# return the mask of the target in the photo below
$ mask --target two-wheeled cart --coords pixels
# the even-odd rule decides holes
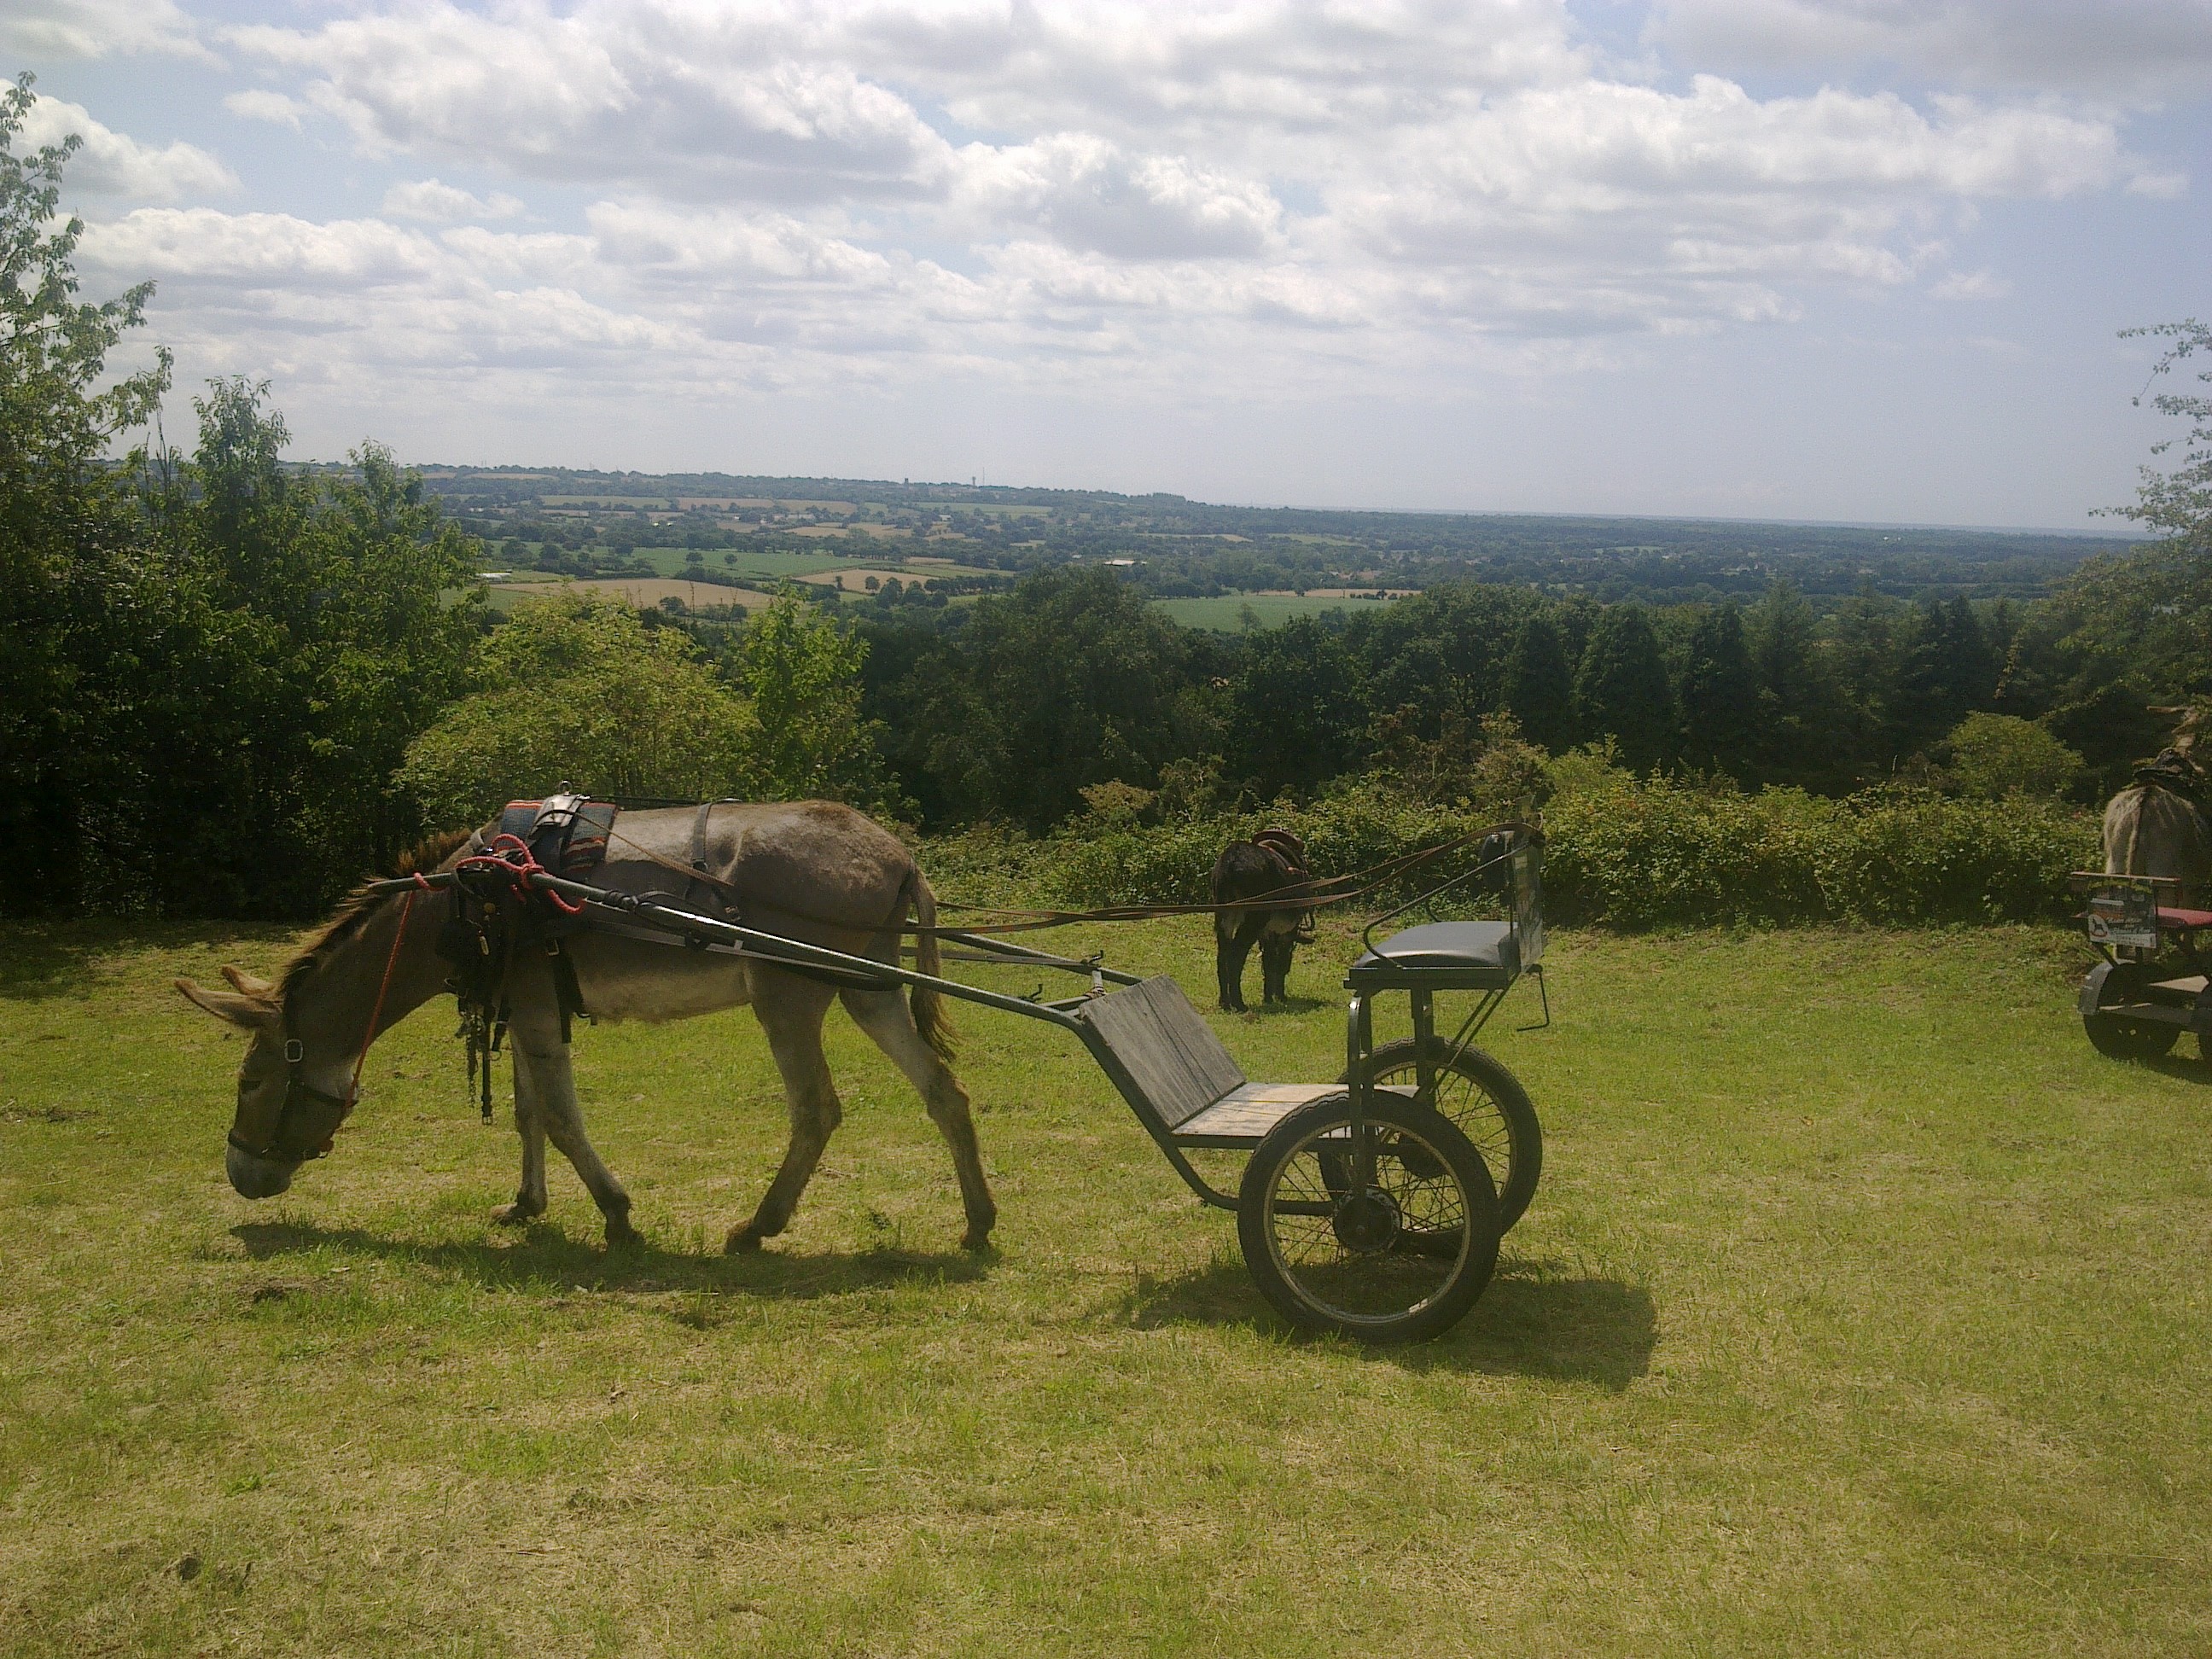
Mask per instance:
[[[1255,1281],[1276,1308],[1299,1326],[1378,1343],[1430,1339],[1462,1317],[1490,1281],[1501,1237],[1527,1207],[1541,1165],[1540,1132],[1526,1093],[1501,1064],[1474,1046],[1474,1037],[1522,975],[1541,975],[1540,839],[1518,823],[1486,836],[1473,866],[1415,902],[1486,875],[1506,877],[1503,917],[1431,923],[1373,940],[1349,969],[1346,1072],[1335,1083],[1285,1084],[1250,1081],[1170,975],[1143,978],[966,930],[938,930],[957,959],[1060,969],[1091,977],[1086,993],[1060,1000],[1016,997],[692,912],[659,899],[562,878],[534,866],[517,878],[634,935],[644,928],[680,944],[753,957],[837,984],[927,986],[943,995],[1055,1025],[1082,1041],[1179,1176],[1204,1203],[1237,1213],[1241,1249]],[[1409,996],[1413,1036],[1379,1045],[1374,1041],[1376,999],[1399,991]],[[1234,1194],[1209,1182],[1192,1160],[1203,1149],[1247,1153]],[[1437,997],[1471,992],[1476,1000],[1450,1038],[1438,1035]]]
[[[2179,881],[2156,877],[2075,872],[2070,879],[2084,906],[2080,917],[2087,937],[2104,959],[2085,976],[2077,1002],[2087,1035],[2099,1051],[2118,1059],[2154,1059],[2168,1054],[2183,1031],[2195,1032],[2202,1048],[2212,1039],[2212,989],[2208,989],[2208,964],[2199,952],[2197,935],[2212,933],[2212,912],[2159,902],[2181,896]]]

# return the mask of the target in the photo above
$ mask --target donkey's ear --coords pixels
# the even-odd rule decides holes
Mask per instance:
[[[226,964],[220,969],[222,975],[234,989],[244,995],[267,1000],[272,996],[276,988],[271,982],[232,965]]]
[[[274,1029],[280,1021],[280,1013],[274,1001],[264,997],[206,989],[185,978],[174,981],[177,989],[192,1003],[226,1022],[250,1030]]]

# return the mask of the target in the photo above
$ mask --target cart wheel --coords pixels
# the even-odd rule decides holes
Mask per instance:
[[[1430,1048],[1437,1076],[1435,1097],[1421,1101],[1450,1120],[1474,1146],[1497,1181],[1501,1231],[1510,1231],[1525,1212],[1537,1188],[1542,1162],[1542,1136],[1536,1112],[1527,1093],[1509,1069],[1486,1052],[1469,1045],[1448,1064],[1449,1045],[1433,1038]],[[1371,1060],[1373,1084],[1413,1091],[1419,1082],[1416,1040],[1402,1037],[1376,1048]]]
[[[1400,1097],[1383,1097],[1366,1116],[1364,1133],[1372,1139],[1373,1179],[1363,1194],[1346,1181],[1334,1192],[1322,1164],[1341,1154],[1349,1169],[1349,1096],[1337,1093],[1313,1101],[1280,1121],[1248,1161],[1240,1191],[1237,1231],[1247,1267],[1268,1300],[1291,1321],[1310,1330],[1338,1332],[1374,1344],[1428,1340],[1457,1322],[1481,1293],[1494,1269],[1501,1231],[1495,1190],[1482,1158],[1463,1133],[1438,1113]]]
[[[2089,1040],[2100,1053],[2118,1059],[2146,1060],[2161,1057],[2173,1048],[2179,1034],[2179,1026],[2160,1023],[2135,1023],[2103,1012],[2104,1007],[2142,1001],[2152,976],[2143,964],[2130,962],[2117,964],[2098,988],[2099,1012],[2083,1014],[2083,1024]]]

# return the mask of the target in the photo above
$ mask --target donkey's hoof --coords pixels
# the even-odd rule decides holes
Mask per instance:
[[[495,1207],[491,1212],[491,1219],[500,1225],[517,1226],[525,1224],[543,1213],[543,1206],[530,1206],[518,1200]]]
[[[606,1248],[611,1250],[637,1247],[644,1244],[643,1236],[635,1228],[625,1216],[606,1218],[605,1239]]]
[[[970,1254],[982,1254],[990,1250],[990,1226],[970,1226],[963,1235],[961,1243],[961,1249]]]
[[[750,1222],[732,1228],[726,1236],[724,1249],[726,1255],[759,1253],[763,1245],[763,1237]]]

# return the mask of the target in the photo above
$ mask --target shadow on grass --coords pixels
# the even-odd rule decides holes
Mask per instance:
[[[21,921],[0,923],[0,1001],[40,1000],[82,995],[99,981],[101,960],[124,951],[179,951],[250,939],[280,944],[289,939],[289,931],[266,924],[226,921],[170,922],[118,918]]]
[[[2139,1062],[2163,1075],[2203,1086],[2212,1085],[2212,1057],[2185,1057],[2175,1053]]]
[[[1656,1340],[1656,1310],[1646,1291],[1612,1279],[1567,1276],[1545,1262],[1506,1258],[1474,1309],[1455,1328],[1431,1343],[1369,1350],[1374,1358],[1409,1370],[1510,1374],[1595,1383],[1618,1393],[1646,1372]],[[1277,1335],[1288,1328],[1261,1297],[1240,1261],[1219,1260],[1204,1268],[1164,1279],[1144,1279],[1125,1301],[1123,1312],[1140,1329],[1187,1322],[1243,1326]]]
[[[701,1328],[720,1323],[708,1299],[717,1296],[799,1300],[839,1296],[908,1281],[935,1283],[973,1282],[988,1276],[996,1252],[924,1253],[890,1248],[793,1255],[770,1250],[736,1256],[663,1250],[647,1242],[609,1250],[570,1237],[558,1227],[533,1224],[512,1244],[481,1242],[431,1243],[378,1236],[359,1229],[326,1229],[303,1223],[244,1224],[231,1230],[254,1261],[324,1250],[418,1264],[454,1273],[467,1283],[487,1289],[692,1293],[676,1318]]]

